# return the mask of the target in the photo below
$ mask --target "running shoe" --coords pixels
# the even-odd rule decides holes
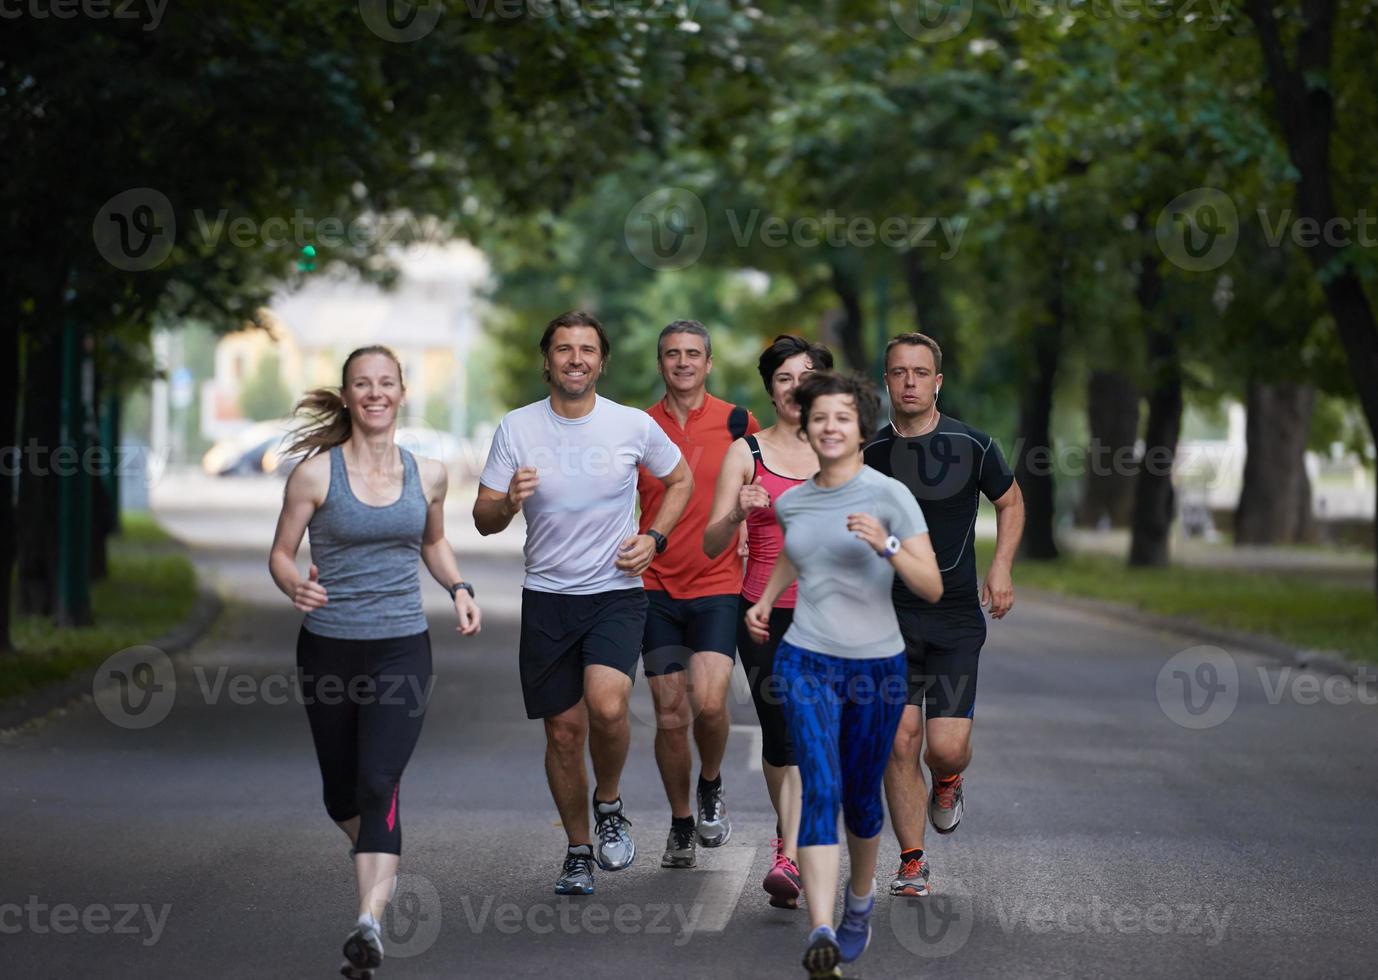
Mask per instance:
[[[891,894],[895,896],[914,897],[925,897],[930,895],[929,878],[929,866],[926,857],[920,857],[901,862],[900,868],[891,885]]]
[[[731,826],[723,799],[722,785],[720,780],[717,788],[706,790],[701,782],[698,791],[699,815],[697,825],[698,840],[704,847],[715,848],[727,843],[731,833]]]
[[[340,967],[340,974],[348,980],[374,980],[375,971],[370,969],[363,969],[356,967],[346,960]]]
[[[840,980],[842,974],[839,966],[841,954],[836,935],[830,926],[824,925],[815,928],[810,934],[809,939],[810,943],[804,955],[803,964],[808,971],[809,980]]]
[[[671,825],[661,866],[665,868],[693,868],[696,863],[696,834],[693,826],[681,829]]]
[[[594,889],[593,868],[593,848],[586,844],[568,848],[561,874],[555,885],[555,893],[561,895],[591,895]]]
[[[377,969],[383,961],[383,946],[377,928],[369,924],[359,924],[350,934],[344,943],[343,952],[348,965],[361,972],[370,972]]]
[[[763,888],[770,896],[770,905],[777,908],[795,909],[799,907],[799,897],[802,891],[802,880],[796,863],[785,855],[783,849],[783,838],[773,838],[771,842],[773,855],[772,865],[763,882]]]
[[[849,883],[844,899],[844,912],[842,922],[835,932],[842,962],[853,962],[864,953],[869,944],[872,931],[870,921],[875,904],[874,886],[864,908],[858,909],[853,907],[854,900]]]
[[[941,834],[951,833],[956,829],[962,818],[964,810],[963,797],[963,777],[959,774],[941,779],[935,780],[931,794],[928,809],[929,818],[935,830]]]
[[[635,844],[629,833],[631,822],[624,814],[621,798],[612,803],[595,803],[595,833],[597,840],[595,854],[598,865],[605,871],[621,870],[631,865],[635,856]]]

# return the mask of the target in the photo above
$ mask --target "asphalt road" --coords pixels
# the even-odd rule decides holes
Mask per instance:
[[[1197,650],[1193,641],[1053,606],[1025,602],[992,629],[982,668],[966,818],[956,835],[929,841],[936,896],[926,900],[879,899],[872,946],[848,977],[1373,977],[1378,905],[1378,680],[1358,686],[1286,670],[1250,652]],[[198,567],[227,597],[227,611],[209,637],[173,665],[130,653],[115,668],[147,660],[122,702],[115,686],[44,724],[0,736],[0,959],[6,977],[333,977],[353,914],[353,880],[344,839],[325,815],[305,717],[290,688],[298,616],[266,578],[266,524],[243,514],[228,522],[185,496],[163,519],[195,540]],[[622,789],[641,853],[628,871],[599,874],[594,897],[560,900],[550,892],[564,846],[542,771],[542,728],[523,716],[515,661],[520,531],[500,548],[455,528],[463,570],[478,586],[488,620],[476,642],[457,637],[438,586],[427,590],[438,677],[421,742],[402,785],[403,881],[387,923],[385,977],[800,977],[805,917],[768,907],[761,889],[773,820],[759,771],[745,686],[736,688],[733,735],[724,770],[734,837],[687,872],[658,868],[669,817],[654,763],[645,681],[634,692],[633,746]],[[881,872],[893,869],[898,849],[887,835]]]

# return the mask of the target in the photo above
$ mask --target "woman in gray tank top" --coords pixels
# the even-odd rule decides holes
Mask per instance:
[[[383,959],[380,922],[395,885],[401,847],[399,790],[402,773],[419,738],[431,680],[431,646],[421,599],[419,562],[450,592],[461,636],[479,632],[481,616],[470,585],[463,581],[442,525],[448,475],[440,462],[417,457],[395,444],[396,419],[405,394],[400,363],[387,347],[372,346],[353,351],[343,364],[341,389],[312,390],[297,407],[310,420],[297,434],[288,454],[307,453],[288,480],[268,567],[276,584],[305,615],[297,643],[298,679],[318,758],[327,812],[350,839],[358,882],[359,918],[344,945],[346,977],[369,978]],[[303,579],[296,564],[297,550],[309,529],[311,556],[310,573]]]

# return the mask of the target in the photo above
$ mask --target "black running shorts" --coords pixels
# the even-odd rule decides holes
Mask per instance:
[[[635,588],[582,595],[571,595],[523,589],[519,665],[525,705],[529,719],[546,718],[569,709],[583,699],[585,667],[596,664],[611,667],[632,677],[640,654],[648,603],[643,589]]]
[[[925,718],[956,717],[973,718],[979,654],[987,636],[985,616],[979,604],[968,607],[915,609],[897,606],[896,610],[909,667],[909,704],[922,706]]]

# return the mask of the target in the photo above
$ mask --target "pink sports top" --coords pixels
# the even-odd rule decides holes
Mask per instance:
[[[769,470],[764,464],[759,444],[754,435],[746,435],[745,440],[754,460],[754,478],[759,477],[772,502],[772,507],[752,509],[747,515],[748,551],[742,593],[752,604],[760,600],[783,544],[783,534],[776,520],[773,504],[782,493],[806,481],[786,477]],[[796,602],[797,582],[791,584],[775,603],[775,608],[793,609]]]

